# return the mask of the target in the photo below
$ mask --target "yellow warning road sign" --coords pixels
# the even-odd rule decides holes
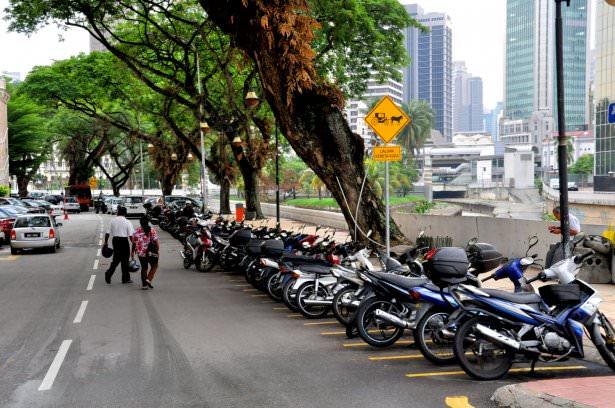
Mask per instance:
[[[388,143],[396,137],[411,121],[407,114],[388,96],[384,96],[374,107],[365,118],[366,122],[381,139],[386,143]]]
[[[374,147],[373,152],[373,160],[378,162],[382,162],[401,161],[402,157],[401,146],[395,145],[389,146],[378,146]]]
[[[91,189],[95,189],[97,185],[98,181],[96,177],[94,176],[92,176],[89,180],[89,184]]]

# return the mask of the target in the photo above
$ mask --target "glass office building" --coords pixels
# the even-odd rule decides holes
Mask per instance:
[[[615,8],[599,1],[596,16],[596,62],[595,85],[595,136],[596,137],[594,191],[615,191],[615,124],[608,124],[608,113],[609,105],[615,102]]]
[[[406,100],[415,99],[421,99],[429,102],[435,113],[435,127],[448,141],[452,140],[453,125],[452,90],[453,85],[452,74],[452,33],[449,15],[442,13],[430,13],[424,14],[422,9],[416,5],[406,5],[406,11],[423,25],[430,29],[426,32],[422,32],[415,28],[409,27],[406,33],[406,46],[408,54],[412,60],[410,64],[404,71],[404,95]]]

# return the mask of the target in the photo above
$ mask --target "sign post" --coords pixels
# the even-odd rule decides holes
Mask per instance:
[[[384,189],[385,195],[386,217],[385,239],[386,241],[386,255],[390,256],[390,203],[389,180],[389,161],[402,161],[401,146],[388,145],[411,121],[407,114],[387,95],[377,102],[374,107],[365,118],[365,122],[380,138],[384,142],[384,146],[378,146],[374,148],[373,155],[374,160],[380,162],[385,162],[385,184]]]

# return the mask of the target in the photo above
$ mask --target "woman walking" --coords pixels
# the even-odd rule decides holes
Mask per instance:
[[[136,250],[141,266],[142,290],[153,289],[152,283],[151,283],[158,268],[159,248],[160,250],[158,235],[155,229],[150,226],[148,216],[143,216],[140,220],[140,226],[133,235],[133,257]]]

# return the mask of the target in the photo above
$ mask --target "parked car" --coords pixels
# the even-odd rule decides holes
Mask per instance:
[[[142,196],[127,196],[123,198],[123,204],[126,208],[127,212],[127,216],[142,216],[146,214],[146,210],[144,206],[144,200]]]
[[[578,186],[576,182],[568,182],[568,191],[579,191],[579,190]]]
[[[10,233],[13,227],[14,222],[18,216],[15,212],[10,212],[7,210],[8,206],[0,206],[0,234],[3,236],[0,236],[0,242],[9,243]]]
[[[24,203],[19,199],[12,197],[0,197],[0,205],[11,205],[16,206],[25,207]]]
[[[116,197],[112,197],[105,200],[105,201],[107,208],[107,212],[110,214],[116,214],[118,205],[122,205],[123,203],[123,199]]]
[[[20,201],[26,209],[27,209],[29,213],[45,213],[47,212],[45,208],[38,203],[32,200],[24,199]]]
[[[63,202],[63,196],[61,195],[55,195],[51,194],[53,195],[48,195],[44,197],[45,201],[47,201],[53,204],[59,205],[58,204]]]
[[[81,212],[81,208],[80,204],[77,200],[76,197],[67,197],[64,202],[64,207],[67,213],[68,212],[75,212],[79,213]]]
[[[20,215],[24,215],[28,213],[27,209],[21,206],[9,205],[0,205],[0,208],[11,212],[16,214],[17,216]]]
[[[25,249],[45,249],[51,252],[55,252],[60,247],[61,243],[60,230],[61,223],[56,223],[55,218],[48,215],[31,214],[20,216],[16,219],[10,234],[11,254],[16,254]]]
[[[170,204],[176,202],[181,202],[180,206],[184,206],[187,202],[189,202],[194,206],[192,207],[199,208],[201,204],[201,202],[200,201],[189,197],[183,196],[165,196],[164,198],[165,204],[169,205]]]
[[[53,216],[56,216],[63,215],[64,209],[63,202],[61,202],[57,205],[54,204],[50,202],[43,200],[36,200],[36,201],[41,203],[41,205],[45,206],[47,209],[47,213]]]

